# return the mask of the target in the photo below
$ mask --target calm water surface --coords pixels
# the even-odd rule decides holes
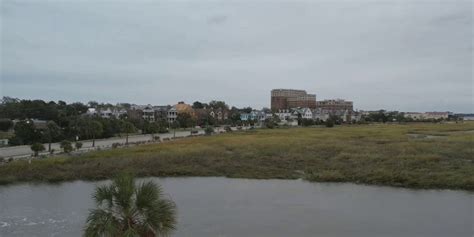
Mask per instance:
[[[344,184],[313,183],[297,180],[258,180],[215,178],[152,178],[162,185],[166,193],[177,203],[179,226],[173,236],[206,237],[256,236],[260,237],[291,236],[359,236],[363,237],[408,236],[472,237],[474,232],[473,208],[474,194],[466,192],[452,191],[431,191]],[[98,182],[77,181],[58,184],[24,184],[8,186],[0,186],[0,236],[81,236],[83,226],[89,209],[93,207],[91,195]]]

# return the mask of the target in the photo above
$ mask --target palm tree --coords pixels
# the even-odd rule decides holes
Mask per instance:
[[[129,133],[131,133],[135,131],[135,129],[134,125],[130,122],[125,122],[122,124],[122,128],[121,130],[126,133],[126,142],[127,146],[128,144]]]
[[[173,201],[164,198],[161,187],[151,181],[145,182],[135,186],[134,178],[130,175],[125,174],[116,177],[110,185],[104,185],[97,187],[93,196],[98,208],[91,210],[87,219],[84,236],[89,237],[98,237],[102,236],[113,237],[117,236],[142,237],[151,237],[166,236],[172,232],[175,228],[176,222],[176,208]]]

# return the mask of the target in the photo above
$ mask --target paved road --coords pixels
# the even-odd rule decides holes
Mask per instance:
[[[0,148],[0,157],[8,158],[9,157],[18,158],[30,156],[33,152],[31,150],[29,145],[23,145],[21,146],[17,146]],[[96,147],[110,147],[114,143],[125,143],[126,139],[124,135],[124,137],[114,137],[106,139],[96,139],[95,144]],[[129,143],[144,142],[152,140],[152,134],[146,134],[144,135],[139,135],[129,136]],[[82,141],[83,145],[81,150],[83,151],[92,150],[92,140],[86,140]],[[190,135],[190,131],[176,131],[176,137],[184,137]],[[161,139],[174,137],[174,133],[167,133],[163,134],[154,134],[160,136]],[[51,148],[58,152],[61,150],[59,143],[52,143]],[[202,134],[204,133],[201,129],[198,134]],[[48,149],[48,144],[44,144],[45,148]],[[216,131],[222,131],[222,129],[216,129]],[[48,154],[46,152],[41,154]]]

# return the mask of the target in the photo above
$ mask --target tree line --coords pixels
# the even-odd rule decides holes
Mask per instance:
[[[9,145],[21,145],[39,143],[52,143],[67,140],[72,141],[79,140],[92,139],[94,144],[95,139],[112,137],[121,134],[128,134],[136,131],[136,128],[132,122],[124,119],[94,117],[84,116],[89,106],[79,102],[68,104],[63,101],[53,102],[55,101],[46,102],[42,100],[21,100],[14,98],[4,97],[0,106],[0,130],[6,131],[13,129],[15,134],[9,140]],[[14,125],[13,120],[18,120]]]
[[[52,143],[66,140],[71,141],[92,139],[92,140],[124,135],[128,137],[128,134],[140,131],[144,134],[167,133],[169,129],[186,128],[197,126],[213,126],[226,124],[231,125],[242,125],[242,121],[240,121],[240,113],[253,111],[251,107],[240,109],[234,107],[230,108],[224,101],[212,101],[208,103],[204,103],[197,101],[192,104],[193,109],[197,110],[204,109],[226,112],[228,116],[226,120],[219,120],[208,113],[200,116],[192,116],[187,113],[179,113],[175,122],[169,123],[166,116],[156,118],[155,122],[150,122],[140,118],[128,118],[128,116],[122,116],[119,118],[103,118],[99,116],[87,116],[85,115],[89,108],[103,109],[110,108],[129,109],[132,105],[125,103],[114,105],[95,102],[91,101],[86,104],[80,102],[70,103],[69,104],[63,101],[51,101],[19,99],[8,97],[3,97],[0,104],[0,131],[8,131],[13,129],[14,134],[9,140],[9,145],[28,145],[36,143]]]

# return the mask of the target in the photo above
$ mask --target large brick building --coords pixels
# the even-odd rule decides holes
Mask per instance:
[[[271,109],[275,111],[283,109],[287,109],[299,107],[305,108],[309,108],[313,109],[316,108],[316,94],[307,94],[306,90],[282,89],[273,89],[271,92]]]

